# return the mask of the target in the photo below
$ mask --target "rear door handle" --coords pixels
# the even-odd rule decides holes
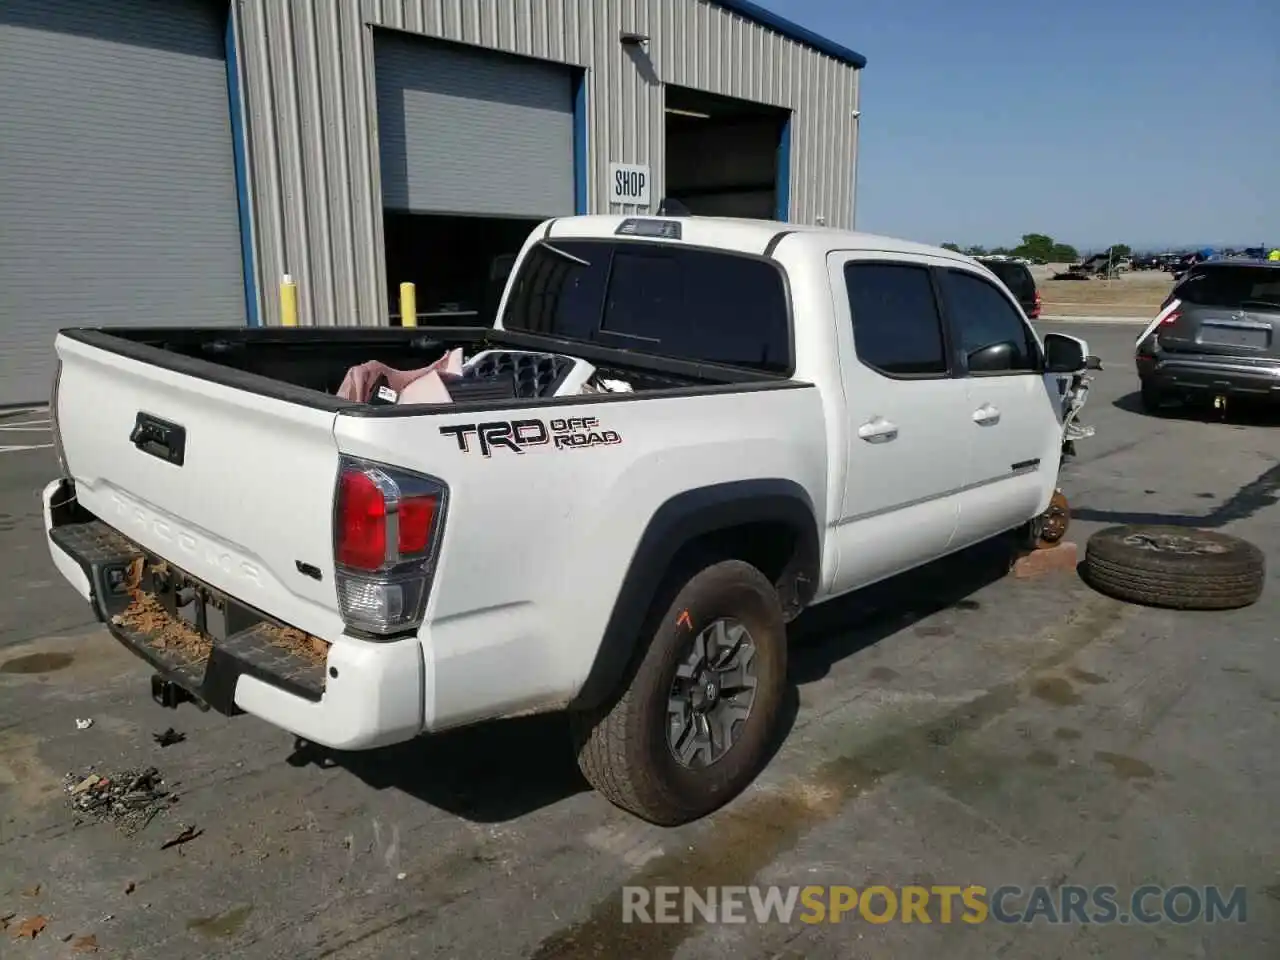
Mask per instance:
[[[1000,411],[988,403],[979,408],[974,412],[972,417],[974,422],[980,425],[989,425],[998,423],[1000,418]]]
[[[895,424],[881,417],[877,417],[865,423],[858,429],[858,436],[866,441],[874,443],[880,443],[893,440],[898,435],[898,428]]]

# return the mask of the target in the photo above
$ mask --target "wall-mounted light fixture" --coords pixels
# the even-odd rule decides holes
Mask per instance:
[[[665,112],[670,114],[700,119],[709,119],[711,114],[690,110],[676,108],[666,107]]]
[[[624,31],[620,33],[620,42],[626,46],[644,46],[648,44],[650,40],[650,36],[634,32]]]

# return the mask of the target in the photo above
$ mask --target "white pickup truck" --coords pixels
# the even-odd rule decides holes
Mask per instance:
[[[367,749],[492,718],[568,708],[585,777],[612,802],[656,824],[685,823],[721,806],[755,778],[775,730],[787,675],[787,622],[802,610],[1010,530],[1032,531],[1056,490],[1072,376],[1086,368],[1086,345],[1061,334],[1039,338],[1008,291],[977,262],[946,250],[861,234],[748,220],[599,216],[548,220],[529,237],[516,261],[493,329],[66,329],[59,334],[52,414],[62,476],[43,491],[52,560],[121,642],[156,667],[155,690],[185,689],[203,707],[253,714],[306,740],[340,750]],[[334,395],[348,368],[370,359],[412,369],[460,348],[471,383],[442,403],[377,405]]]

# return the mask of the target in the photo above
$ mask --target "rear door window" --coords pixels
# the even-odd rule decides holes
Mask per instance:
[[[853,336],[858,359],[866,366],[893,378],[943,377],[948,374],[945,340],[930,272],[927,267],[907,264],[852,262],[846,264],[844,272],[853,325]]]
[[[656,243],[552,240],[535,246],[523,262],[510,294],[504,317],[505,328],[593,342],[672,358],[735,365],[788,375],[792,372],[789,300],[784,275],[775,263],[743,255]]]
[[[1031,373],[1039,370],[1039,352],[1032,334],[1021,313],[1004,294],[985,278],[965,271],[948,269],[940,271],[941,281],[948,317],[957,342],[957,352],[969,368],[977,353],[1007,343],[1008,348],[998,370],[987,369],[986,373]]]

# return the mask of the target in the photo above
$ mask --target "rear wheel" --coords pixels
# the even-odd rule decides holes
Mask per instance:
[[[668,607],[650,622],[647,648],[621,695],[596,711],[575,713],[573,723],[579,767],[590,784],[614,804],[658,825],[672,826],[698,819],[732,800],[753,780],[766,760],[776,732],[786,676],[786,636],[782,610],[774,587],[759,570],[741,561],[729,560],[707,566],[685,581]]]

